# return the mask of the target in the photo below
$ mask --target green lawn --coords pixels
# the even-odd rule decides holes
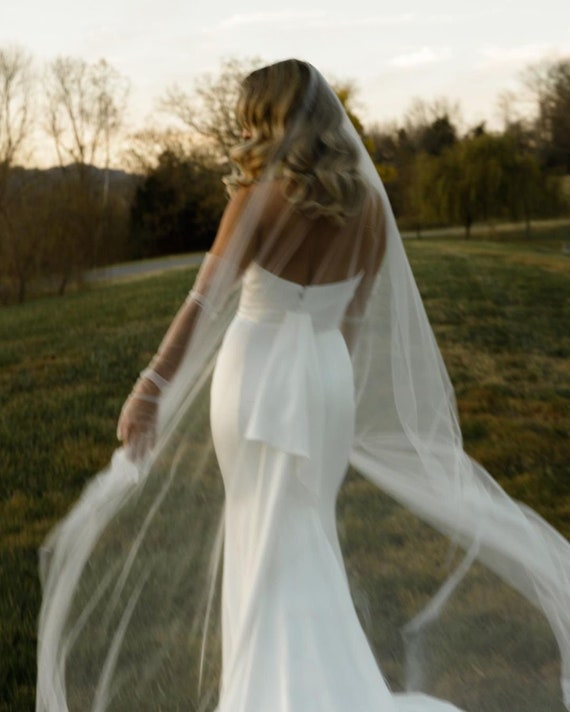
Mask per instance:
[[[75,499],[88,479],[106,464],[115,446],[115,426],[119,409],[139,370],[147,363],[169,322],[190,287],[194,271],[178,270],[163,275],[87,289],[61,298],[47,298],[0,310],[0,449],[2,461],[0,487],[0,712],[24,712],[32,709],[35,677],[35,628],[38,609],[37,550],[44,536]],[[570,502],[569,449],[570,353],[570,258],[562,254],[558,238],[534,242],[485,242],[453,240],[409,240],[406,245],[415,274],[457,392],[467,451],[491,471],[508,492],[533,507],[565,535],[570,537]],[[339,505],[346,515],[347,529],[343,534],[349,568],[366,589],[381,588],[384,600],[370,607],[392,617],[393,631],[385,636],[386,657],[380,663],[396,687],[403,675],[395,660],[400,649],[395,630],[429,593],[431,582],[418,575],[418,567],[402,562],[402,544],[417,523],[359,478],[350,477]],[[367,544],[379,518],[384,520],[382,535],[386,548],[381,570]],[[475,569],[462,600],[466,603],[488,584]],[[407,595],[397,601],[389,596],[409,576]]]

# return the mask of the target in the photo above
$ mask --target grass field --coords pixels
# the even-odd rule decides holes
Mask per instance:
[[[171,273],[92,288],[61,298],[48,298],[0,310],[0,595],[0,712],[26,712],[33,709],[35,674],[35,629],[40,596],[37,574],[37,550],[44,536],[77,497],[88,478],[106,464],[115,446],[115,424],[120,407],[138,371],[145,365],[192,282],[193,270],[178,270]],[[565,535],[570,536],[569,410],[570,396],[570,257],[561,254],[559,236],[535,242],[509,241],[410,240],[405,244],[423,297],[456,390],[467,451],[488,468],[509,493],[533,507]],[[366,536],[371,522],[369,485],[351,479],[341,504],[353,529],[352,540]],[[401,572],[395,549],[385,559],[385,571],[371,573],[396,586]],[[366,562],[350,554],[350,568],[366,572]],[[394,542],[402,535],[403,519],[391,522]],[[378,516],[392,511],[390,503],[379,495]],[[402,674],[387,661],[388,674],[397,684]]]

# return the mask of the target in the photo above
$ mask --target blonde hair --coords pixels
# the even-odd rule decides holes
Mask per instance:
[[[239,186],[247,186],[258,181],[267,167],[274,163],[275,171],[271,177],[284,178],[284,196],[311,217],[324,216],[340,223],[359,212],[364,200],[365,190],[364,182],[358,170],[359,150],[354,140],[343,126],[345,114],[337,98],[321,75],[307,63],[294,59],[276,63],[253,72],[243,82],[236,112],[238,121],[242,128],[251,133],[251,137],[232,151],[231,156],[237,168],[225,181],[231,193]]]

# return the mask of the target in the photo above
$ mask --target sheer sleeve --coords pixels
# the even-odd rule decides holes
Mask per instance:
[[[187,349],[198,319],[203,316],[209,319],[215,318],[243,270],[251,260],[255,242],[255,232],[248,224],[246,216],[250,190],[244,188],[236,192],[230,201],[222,217],[216,238],[211,249],[205,256],[193,286],[167,332],[156,354],[149,365],[150,372],[157,373],[164,383],[171,381],[179,366]],[[236,260],[234,255],[228,253],[231,235],[235,241],[235,234],[238,229],[241,253]]]
[[[210,251],[206,253],[193,286],[172,322],[150,364],[142,371],[122,409],[117,426],[117,437],[128,446],[132,459],[139,460],[155,445],[158,411],[164,392],[168,390],[186,355],[194,338],[203,338],[209,322],[215,321],[245,267],[251,259],[255,240],[255,231],[250,227],[251,221],[247,220],[247,208],[249,200],[249,189],[241,189],[232,197],[222,217],[216,238]],[[234,238],[239,231],[239,240]]]

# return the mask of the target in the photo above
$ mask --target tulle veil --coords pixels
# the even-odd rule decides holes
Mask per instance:
[[[371,270],[366,299],[346,321],[355,344],[351,352],[356,392],[356,422],[348,486],[366,500],[354,535],[354,513],[341,492],[338,517],[355,604],[380,665],[395,688],[415,689],[437,694],[470,711],[554,712],[570,708],[570,548],[567,541],[526,505],[510,499],[490,475],[464,452],[453,388],[425,312],[384,187],[348,116],[318,71],[308,64],[311,80],[305,99],[288,126],[220,255],[207,258],[195,282],[204,299],[181,364],[161,403],[158,443],[150,454],[134,464],[123,447],[116,450],[108,467],[89,482],[78,502],[45,541],[40,553],[43,601],[39,619],[37,712],[129,710],[215,710],[221,673],[220,579],[223,562],[224,492],[210,431],[209,390],[217,352],[239,304],[245,234],[256,232],[271,196],[272,181],[283,171],[283,157],[332,102],[341,116],[341,128],[358,154],[358,171],[378,209],[356,221],[349,252],[329,251],[322,273],[344,263],[350,276],[362,269],[365,234],[380,231],[385,252],[378,272]],[[391,534],[383,525],[404,508],[408,523],[397,562],[398,576],[391,576],[383,537]],[[269,234],[261,250],[278,265],[290,260],[295,244],[280,252]],[[422,558],[425,576],[417,580],[410,560]],[[387,496],[376,501],[365,479]]]

